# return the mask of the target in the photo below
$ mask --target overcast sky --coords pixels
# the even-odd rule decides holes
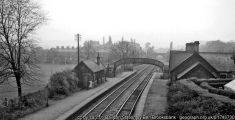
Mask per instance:
[[[77,46],[74,35],[79,32],[82,36],[82,43],[86,40],[99,40],[101,44],[103,36],[105,36],[107,41],[110,34],[114,41],[120,40],[123,35],[124,39],[128,40],[132,37],[143,46],[146,42],[150,42],[156,48],[169,47],[172,40],[174,45],[175,46],[183,45],[187,42],[190,42],[196,40],[204,41],[213,40],[220,40],[224,41],[235,40],[235,0],[38,0],[41,5],[43,10],[46,12],[49,19],[48,23],[40,28],[37,33],[37,36],[40,40],[40,45],[45,48],[48,48],[58,46]]]

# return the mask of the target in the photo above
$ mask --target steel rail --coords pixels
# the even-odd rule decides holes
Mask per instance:
[[[140,73],[134,76],[127,81],[122,84],[122,85],[117,88],[112,92],[106,96],[106,97],[93,107],[81,117],[84,118],[86,117],[100,105],[111,96],[116,92],[119,91],[120,88],[125,87],[125,85],[129,83],[129,84],[131,84],[126,87],[127,88],[134,83],[136,78],[140,77],[144,72],[147,72],[145,71],[149,68],[148,67],[144,68],[141,72],[140,70]],[[123,93],[122,91],[120,94]]]
[[[145,80],[141,81],[143,82],[137,86],[132,92],[128,98],[121,107],[118,111],[116,115],[115,114],[116,118],[122,117],[125,117],[130,118],[130,116],[134,113],[134,109],[142,93],[150,80],[152,76],[152,72],[151,72],[146,76]],[[131,98],[135,97],[137,95],[136,99],[131,100]],[[127,106],[129,101],[130,104],[131,103],[132,103],[131,106]],[[122,114],[125,113],[125,115]],[[152,71],[154,70],[153,68]],[[144,85],[142,84],[145,83]],[[141,86],[142,85],[144,86]],[[135,93],[136,92],[138,93]]]
[[[133,83],[126,88],[122,91],[122,93],[115,97],[105,108],[105,109],[102,110],[99,115],[98,118],[102,118],[101,117],[105,112],[105,110],[106,112],[108,108],[121,96],[123,92],[125,92],[129,87],[130,86],[133,84]],[[141,85],[142,81],[138,81],[140,82],[136,85],[139,86],[140,83]],[[152,71],[146,71],[146,73],[150,72]],[[135,80],[134,82],[136,82]],[[147,77],[147,76],[146,75],[146,77]],[[144,77],[144,79],[145,79],[145,78]]]

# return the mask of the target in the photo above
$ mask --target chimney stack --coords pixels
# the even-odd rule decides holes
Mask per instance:
[[[235,65],[235,47],[233,47],[233,53],[231,59],[233,59]]]
[[[191,52],[199,52],[199,43],[200,45],[199,41],[194,41],[196,42],[186,43],[186,51]]]
[[[97,60],[97,64],[100,65],[100,60],[99,51],[98,53]]]

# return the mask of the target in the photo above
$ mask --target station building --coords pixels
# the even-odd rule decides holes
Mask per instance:
[[[77,74],[79,78],[81,81],[82,87],[85,88],[89,88],[92,81],[92,87],[97,86],[99,84],[103,83],[105,80],[106,82],[105,77],[105,66],[101,63],[100,58],[98,53],[97,61],[95,62],[91,60],[85,60],[80,62],[74,69],[74,70]]]
[[[187,43],[186,46],[186,50],[184,51],[171,50],[170,52],[169,69],[171,80],[175,80],[184,79],[192,77],[203,78],[233,78],[234,76],[235,71],[234,62],[232,58],[233,54],[234,53],[229,53],[209,52],[199,52],[199,41],[194,41],[196,42]]]

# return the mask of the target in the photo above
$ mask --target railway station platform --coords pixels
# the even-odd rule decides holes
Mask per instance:
[[[167,87],[168,80],[166,80],[160,79],[160,77],[161,73],[155,73],[144,91],[140,99],[139,104],[137,104],[137,106],[136,111],[134,116],[139,117],[144,116],[159,115],[164,114],[165,111],[167,107],[167,99],[168,85]]]
[[[120,74],[114,78],[107,78],[107,82],[94,88],[87,90],[83,90],[73,94],[72,95],[65,98],[64,99],[52,102],[49,107],[43,109],[31,114],[24,117],[19,120],[63,120],[76,111],[90,101],[110,88],[123,80],[128,77],[134,74],[136,72],[122,72],[124,73]]]

